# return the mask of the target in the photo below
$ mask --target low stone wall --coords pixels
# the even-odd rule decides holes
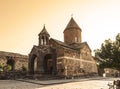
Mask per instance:
[[[1,80],[6,79],[14,79],[25,78],[27,74],[27,71],[3,71],[5,72],[0,72],[0,79],[3,79]]]
[[[28,71],[28,56],[26,55],[20,55],[22,54],[8,52],[0,51],[0,65],[4,67],[5,66],[8,64],[10,65],[12,63],[8,63],[10,62],[9,60],[11,60],[13,62],[11,66],[14,67],[13,70],[21,70],[23,65]],[[8,61],[9,61],[9,62],[8,62]]]
[[[59,65],[58,68],[58,72],[59,70],[58,75],[68,76],[66,77],[72,77],[73,75],[73,77],[88,76],[94,76],[98,74],[97,69],[97,67],[94,61],[84,61],[81,59],[77,59],[68,57],[64,57],[62,58],[61,56],[61,60],[59,57],[59,63],[62,63],[57,65]]]

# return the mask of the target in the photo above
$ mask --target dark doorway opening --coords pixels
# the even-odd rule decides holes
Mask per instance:
[[[8,59],[7,61],[7,65],[10,65],[11,66],[11,70],[9,71],[13,71],[15,68],[14,69],[15,63],[16,62],[12,59]]]
[[[45,74],[52,74],[53,72],[53,66],[54,68],[53,64],[54,66],[52,56],[51,54],[47,54],[44,58],[44,66]]]
[[[31,63],[30,67],[31,65],[31,69],[30,69],[32,74],[36,73],[37,69],[37,56],[36,55],[32,55],[30,63]]]

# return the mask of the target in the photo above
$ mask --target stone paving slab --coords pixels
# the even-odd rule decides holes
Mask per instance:
[[[30,83],[24,82],[13,80],[0,80],[0,89],[33,89],[42,87],[42,85],[39,85]]]
[[[113,80],[117,80],[120,78],[88,78],[84,79],[75,79],[59,80],[48,80],[46,81],[32,80],[27,81],[29,80],[22,81],[18,80],[0,80],[0,89],[107,89],[109,88],[107,84],[110,83],[114,82],[113,81]]]
[[[57,85],[48,86],[40,88],[35,88],[38,89],[106,89],[110,88],[108,86],[107,87],[108,81],[103,81],[93,80],[91,81],[79,82],[75,82],[63,84]]]
[[[99,80],[106,79],[106,78],[100,77],[96,77],[94,78],[87,78],[73,79],[60,79],[56,80],[58,79],[54,80],[41,80],[43,81],[39,80],[35,80],[25,79],[27,80],[23,79],[19,79],[16,81],[19,81],[31,83],[43,85],[49,85],[60,84],[64,83],[75,82],[80,81],[78,82],[84,81],[95,80]],[[109,78],[107,78],[107,79],[108,79]]]

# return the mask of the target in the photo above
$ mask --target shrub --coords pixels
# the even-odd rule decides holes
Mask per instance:
[[[27,71],[27,69],[23,64],[22,67],[22,71]]]
[[[3,71],[3,67],[0,63],[0,72]]]
[[[12,66],[8,64],[7,65],[3,67],[4,71],[11,71],[12,70]]]

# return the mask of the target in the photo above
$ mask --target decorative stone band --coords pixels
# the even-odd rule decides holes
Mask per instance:
[[[73,60],[77,60],[82,62],[95,63],[94,61],[81,59],[70,57],[62,56],[64,57],[60,57],[56,58],[59,60],[60,59],[66,59]]]

